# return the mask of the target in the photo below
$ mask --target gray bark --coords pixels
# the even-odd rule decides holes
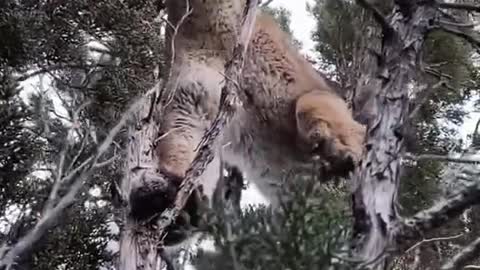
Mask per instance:
[[[355,253],[363,262],[362,266],[372,269],[384,269],[388,266],[390,253],[394,249],[398,252],[402,252],[414,241],[420,240],[425,232],[443,225],[450,219],[463,213],[465,209],[480,202],[480,191],[478,182],[473,182],[444,201],[416,214],[411,218],[400,218],[397,209],[397,199],[403,150],[405,127],[409,119],[409,106],[408,89],[415,77],[415,72],[422,72],[421,50],[429,32],[433,30],[442,30],[461,37],[475,45],[480,44],[468,31],[461,29],[455,18],[442,12],[440,8],[463,8],[461,6],[439,3],[432,1],[412,1],[398,0],[394,1],[394,8],[387,17],[365,0],[356,1],[372,14],[375,21],[381,26],[379,36],[375,31],[367,32],[366,36],[374,48],[369,48],[362,57],[361,72],[355,92],[360,98],[367,93],[367,107],[354,108],[364,115],[368,128],[366,143],[366,155],[352,176],[353,183],[352,202],[354,217]],[[478,241],[474,241],[467,250],[477,250]],[[458,256],[460,262],[469,257],[463,254]],[[448,21],[448,24],[442,24],[442,20]],[[451,29],[452,25],[457,25],[456,29]],[[380,36],[380,42],[375,41]]]
[[[375,19],[382,27],[382,40],[380,46],[374,54],[364,57],[363,66],[365,71],[358,80],[356,93],[374,90],[376,94],[371,96],[369,103],[368,132],[366,143],[367,154],[353,176],[353,208],[355,219],[354,229],[358,239],[356,248],[359,257],[363,259],[368,266],[374,269],[384,269],[388,261],[382,258],[393,239],[392,228],[398,220],[397,204],[400,170],[400,159],[403,149],[402,129],[408,116],[408,85],[412,80],[416,64],[429,29],[428,18],[434,18],[436,10],[428,5],[404,7],[397,0],[394,10],[387,16],[382,15],[365,1],[357,1],[374,13]],[[374,36],[376,33],[367,33]]]

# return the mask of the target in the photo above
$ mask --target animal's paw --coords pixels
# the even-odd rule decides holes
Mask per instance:
[[[183,179],[174,175],[161,172],[150,172],[146,171],[142,176],[141,180],[142,184],[132,190],[130,194],[130,215],[137,220],[142,221],[148,221],[153,220],[167,208],[173,206],[178,190]],[[185,206],[173,224],[167,228],[167,233],[164,239],[164,245],[173,245],[186,239],[194,228],[201,227],[204,221],[204,213],[203,209],[205,204],[205,199],[200,189],[196,189],[189,197]]]
[[[335,127],[324,121],[318,121],[317,125],[313,126],[311,130],[307,133],[307,138],[311,146],[313,155],[317,155],[323,160],[327,162],[327,166],[326,171],[330,174],[341,176],[345,176],[357,166],[363,154],[363,141],[365,134],[365,128],[355,122],[350,125],[346,128]]]
[[[140,177],[137,187],[133,188],[130,194],[129,202],[130,206],[130,215],[138,220],[146,220],[151,218],[155,215],[160,213],[172,204],[178,190],[181,179],[178,179],[174,176],[163,173],[146,171]]]

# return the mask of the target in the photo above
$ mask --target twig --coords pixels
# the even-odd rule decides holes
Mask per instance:
[[[457,239],[465,234],[461,233],[453,236],[441,237],[426,239],[421,240],[423,241],[418,242],[411,247],[406,250],[405,253],[407,253],[425,243],[433,242],[437,241],[441,241]]]
[[[155,102],[162,101],[162,107],[168,106],[172,101],[178,84],[178,76],[174,76],[177,78],[174,82],[170,82],[173,75],[173,69],[171,68],[174,64],[175,58],[175,44],[179,29],[186,19],[186,18],[192,14],[193,10],[190,6],[190,0],[185,0],[186,8],[185,12],[175,26],[169,21],[163,18],[161,18],[167,25],[171,27],[173,31],[170,44],[171,55],[170,62],[170,69],[168,75],[166,79],[167,83],[166,89],[165,89],[168,95],[165,99],[159,95],[159,100]]]
[[[221,90],[221,99],[219,111],[211,126],[204,136],[202,142],[198,148],[199,150],[191,166],[187,171],[184,179],[176,196],[173,207],[167,208],[162,214],[158,223],[158,231],[162,236],[166,229],[177,217],[180,212],[183,208],[189,196],[197,186],[198,176],[202,174],[206,167],[213,159],[214,151],[213,146],[216,139],[227,122],[233,115],[235,111],[235,105],[237,96],[235,90],[235,85],[228,79]],[[226,76],[230,78],[236,78],[240,73],[243,61],[243,53],[249,42],[249,37],[255,22],[256,12],[258,4],[258,0],[250,0],[246,8],[245,22],[242,26],[241,36],[248,39],[239,38],[235,47],[232,59],[225,66],[226,72]]]
[[[456,163],[469,164],[480,164],[480,159],[472,158],[461,158],[451,157],[444,155],[427,154],[415,155],[407,153],[404,158],[415,161],[426,160],[432,160],[448,162]]]
[[[268,0],[263,3],[260,3],[261,8],[262,7],[265,7],[271,4],[274,0]]]
[[[450,270],[459,269],[463,266],[469,261],[475,259],[480,251],[480,237],[479,237],[462,250],[450,260],[442,266],[441,270]]]

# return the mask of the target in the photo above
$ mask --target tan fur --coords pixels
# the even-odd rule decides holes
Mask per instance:
[[[309,169],[312,162],[312,150],[317,146],[319,155],[333,164],[340,164],[349,158],[357,162],[362,153],[365,128],[354,120],[343,99],[338,96],[290,43],[289,38],[269,15],[259,13],[247,54],[239,93],[242,105],[222,135],[222,141],[217,147],[225,161],[240,168],[247,176],[248,180],[253,181],[267,198],[276,203],[275,189],[271,188],[269,181],[278,181],[284,172],[293,169]],[[223,74],[225,61],[229,59],[240,24],[240,18],[245,1],[219,0],[190,0],[194,12],[184,23],[176,38],[175,57],[173,72],[178,75],[178,84],[174,91],[173,99],[167,108],[162,128],[163,139],[157,144],[157,152],[161,160],[160,169],[182,178],[194,157],[196,147],[217,112],[221,89],[224,81]],[[218,177],[218,156],[201,177],[203,189],[207,196],[211,196]],[[173,24],[179,20],[178,7],[184,0],[168,0],[167,4]]]

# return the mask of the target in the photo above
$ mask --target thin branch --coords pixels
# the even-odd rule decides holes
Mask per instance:
[[[186,7],[185,8],[185,12],[180,19],[177,24],[178,25],[174,25],[170,22],[162,17],[161,19],[170,27],[171,27],[173,31],[170,44],[170,52],[171,56],[170,63],[170,69],[166,79],[167,85],[164,90],[165,92],[165,89],[168,95],[165,99],[159,95],[158,100],[154,102],[162,101],[162,106],[165,107],[169,105],[173,100],[174,95],[177,88],[178,82],[178,77],[174,82],[170,82],[173,75],[173,71],[171,67],[174,65],[175,57],[176,51],[175,53],[175,48],[176,38],[178,34],[179,29],[189,15],[190,16],[193,12],[193,7],[190,7],[190,0],[185,0]]]
[[[89,69],[98,67],[102,67],[104,65],[97,64],[93,65],[81,64],[76,64],[72,63],[70,64],[61,63],[57,64],[44,67],[41,67],[38,69],[29,73],[25,74],[19,76],[14,78],[17,82],[21,82],[29,79],[30,78],[47,73],[52,73],[50,72],[69,68],[73,69],[75,68],[88,70]]]
[[[444,20],[439,20],[437,21],[441,24],[439,25],[445,25],[454,27],[465,28],[473,28],[479,25],[480,25],[480,23],[476,22],[470,23],[464,23],[452,22]]]
[[[480,5],[471,3],[459,3],[455,2],[451,3],[442,2],[438,2],[437,4],[439,8],[448,9],[452,9],[469,11],[476,12],[480,12]]]
[[[456,28],[451,26],[452,25],[444,25],[446,24],[439,26],[439,29],[447,33],[449,33],[457,36],[464,39],[476,47],[480,47],[480,39],[479,39],[468,33],[463,30],[457,29]]]
[[[263,3],[260,3],[261,8],[262,7],[265,7],[271,4],[274,0],[268,0]]]
[[[442,266],[441,270],[450,270],[459,269],[470,261],[476,258],[480,252],[480,237],[479,237],[462,250],[450,260]]]
[[[439,227],[458,215],[462,214],[465,210],[473,205],[480,204],[480,183],[477,181],[473,181],[467,184],[462,190],[451,196],[447,199],[436,204],[428,209],[419,212],[412,217],[399,222],[393,230],[393,234],[398,244],[399,250],[406,250],[406,245],[412,240],[420,239],[428,231]]]
[[[406,153],[405,158],[411,160],[416,161],[427,160],[431,160],[447,162],[466,164],[480,164],[480,159],[472,158],[461,158],[451,157],[444,155],[427,154],[415,155]]]
[[[418,242],[414,245],[405,251],[405,253],[407,253],[425,243],[427,243],[439,241],[443,241],[456,239],[464,235],[465,234],[461,233],[460,234],[452,236],[443,237],[439,237],[427,239],[423,239],[422,241]]]

